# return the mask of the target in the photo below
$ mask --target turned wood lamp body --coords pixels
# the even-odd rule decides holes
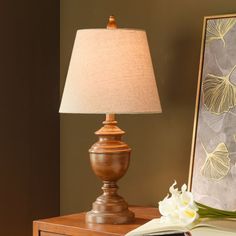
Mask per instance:
[[[114,118],[114,114],[106,114],[106,120],[103,122],[104,126],[99,130],[95,134],[99,136],[99,141],[92,146],[89,151],[90,155],[90,160],[92,168],[95,174],[102,180],[104,184],[102,188],[103,194],[93,203],[93,207],[91,211],[86,214],[86,218],[87,222],[119,224],[125,223],[132,222],[134,218],[134,214],[128,210],[128,206],[124,199],[117,194],[117,187],[116,183],[126,172],[128,168],[130,159],[130,154],[131,150],[127,144],[121,141],[121,137],[125,132],[123,131],[116,125],[117,123]]]
[[[127,204],[123,198],[117,194],[118,187],[116,183],[126,172],[129,166],[131,148],[120,139],[125,132],[118,127],[115,118],[115,113],[123,114],[136,113],[161,113],[161,107],[148,45],[145,31],[140,30],[118,29],[114,17],[110,16],[107,29],[98,29],[78,30],[73,50],[60,108],[61,113],[106,113],[106,120],[103,122],[104,126],[95,133],[98,137],[98,141],[89,150],[91,166],[94,172],[103,182],[103,194],[97,198],[92,207],[92,210],[86,214],[86,221],[92,223],[97,223],[120,224],[132,222],[134,215],[128,208]]]

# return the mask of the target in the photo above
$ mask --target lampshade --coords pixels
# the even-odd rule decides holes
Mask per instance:
[[[146,32],[142,30],[124,29],[90,29],[78,30],[75,40],[67,77],[60,108],[60,113],[157,113],[161,112],[161,107],[157,88],[147,39]]]

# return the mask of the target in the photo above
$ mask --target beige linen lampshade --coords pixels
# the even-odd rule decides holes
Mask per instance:
[[[161,107],[149,50],[146,33],[142,30],[126,29],[86,29],[84,30],[78,30],[75,41],[66,81],[60,109],[60,113],[153,113],[161,113]]]

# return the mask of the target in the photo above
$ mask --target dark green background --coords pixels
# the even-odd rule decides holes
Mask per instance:
[[[112,14],[116,16],[119,27],[136,28],[141,28],[147,31],[158,86],[164,114],[142,115],[121,115],[117,117],[120,127],[126,131],[125,140],[133,148],[130,168],[127,174],[120,182],[120,193],[132,204],[155,205],[167,194],[168,188],[176,178],[179,184],[187,183],[190,154],[196,91],[200,53],[203,17],[208,15],[236,13],[236,0],[180,0],[176,1],[170,0],[134,0],[130,1],[124,0],[115,1],[101,0],[97,1],[85,0],[61,0],[61,89],[63,88],[75,35],[76,29],[87,28],[106,27],[108,15]],[[61,213],[67,213],[90,209],[91,204],[99,193],[101,184],[91,170],[87,150],[96,140],[93,132],[99,128],[104,117],[100,115],[74,115],[62,114],[61,119]]]
[[[59,116],[58,112],[59,100],[59,1],[53,0],[43,0],[39,1],[33,0],[14,1],[2,0],[0,4],[0,126],[0,236],[32,236],[32,223],[34,219],[51,217],[59,214]]]

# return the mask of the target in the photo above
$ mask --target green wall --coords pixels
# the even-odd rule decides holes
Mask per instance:
[[[121,0],[117,1],[99,0],[61,0],[61,56],[61,91],[64,85],[76,30],[82,28],[89,28],[106,27],[108,15],[115,14],[119,27],[134,28],[141,28],[147,31],[158,86],[163,110],[163,114],[143,115],[118,115],[119,126],[127,132],[124,139],[133,148],[131,163],[128,173],[119,183],[120,187],[120,192],[130,204],[152,205],[156,206],[159,200],[165,196],[174,179],[180,184],[187,182],[190,153],[196,90],[200,52],[203,17],[209,15],[232,13],[236,13],[236,0],[180,0],[176,1],[166,0],[149,0],[145,1],[137,0]],[[87,149],[97,140],[93,132],[100,128],[104,115],[79,115],[62,114],[61,119],[61,214],[81,211],[90,209],[92,203],[100,192],[101,183],[91,171]]]

